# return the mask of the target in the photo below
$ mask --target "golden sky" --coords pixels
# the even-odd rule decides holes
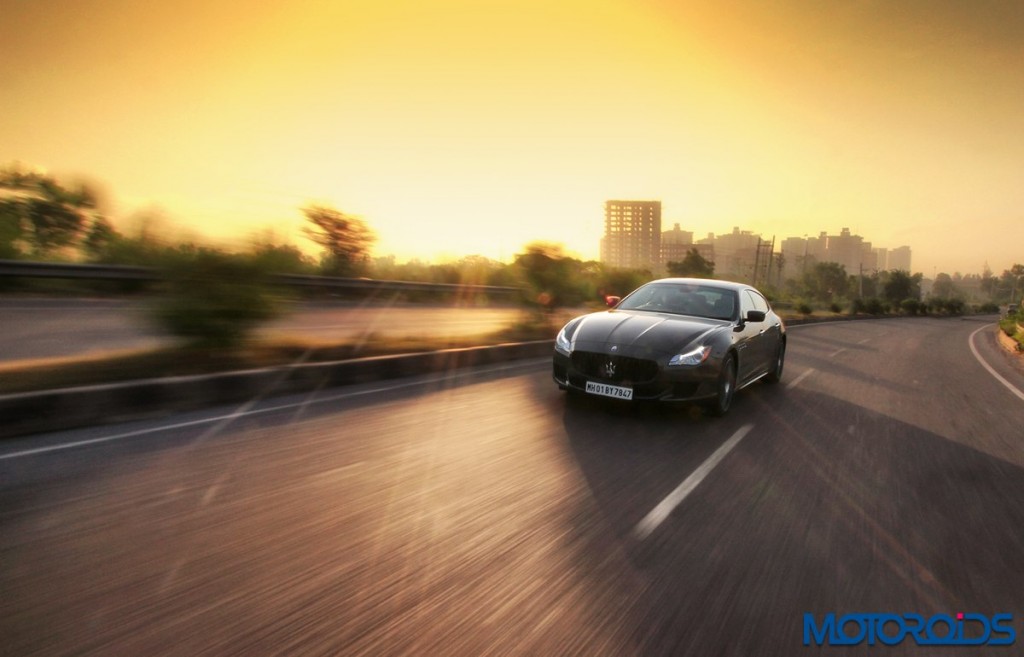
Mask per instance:
[[[85,174],[110,188],[117,218],[156,206],[175,223],[204,236],[244,238],[272,227],[280,239],[301,240],[301,206],[315,200],[363,217],[378,233],[377,254],[427,258],[475,254],[508,259],[532,239],[561,242],[581,257],[596,258],[607,198],[661,199],[665,229],[676,223],[700,235],[739,227],[779,238],[850,228],[880,247],[912,246],[916,271],[979,272],[986,261],[996,273],[1024,259],[1024,7],[1019,0],[674,1],[670,0],[375,0],[224,2],[214,0],[153,3],[122,0],[0,0],[0,163],[19,161],[64,176]]]

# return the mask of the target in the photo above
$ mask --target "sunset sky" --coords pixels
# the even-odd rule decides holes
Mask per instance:
[[[781,238],[849,228],[881,247],[912,246],[915,271],[979,273],[985,262],[997,273],[1024,259],[1024,2],[980,0],[749,1],[595,0],[374,0],[229,2],[184,0],[159,4],[124,0],[0,0],[0,165],[16,161],[65,177],[84,175],[108,188],[115,221],[158,208],[171,224],[201,236],[244,239],[271,228],[279,240],[302,241],[300,206],[317,201],[363,217],[378,233],[377,255],[432,258],[478,254],[507,260],[531,240],[559,241],[580,257],[597,258],[605,199],[661,199],[664,229],[678,223],[701,236],[741,228]]]

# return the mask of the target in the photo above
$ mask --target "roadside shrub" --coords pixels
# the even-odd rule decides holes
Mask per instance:
[[[171,334],[183,338],[198,347],[229,348],[238,345],[259,324],[277,315],[277,306],[267,281],[267,272],[251,257],[227,254],[215,251],[201,250],[197,252],[180,254],[167,268],[167,280],[161,296],[153,308],[153,316],[157,323]]]
[[[999,307],[996,303],[988,302],[980,305],[975,308],[975,312],[982,314],[993,314],[999,312]]]
[[[900,302],[900,308],[905,314],[913,316],[919,314],[922,304],[917,299],[907,298]]]
[[[966,305],[963,300],[954,298],[940,298],[929,298],[928,305],[933,313],[943,314],[952,316],[961,315],[965,312]]]
[[[873,297],[864,301],[864,312],[873,315],[880,315],[885,313],[887,309],[880,299]]]
[[[842,306],[838,303],[832,302],[829,307],[830,311],[836,314],[842,313]]]
[[[808,302],[802,301],[798,303],[796,308],[798,312],[806,316],[812,314],[813,310],[812,306]]]

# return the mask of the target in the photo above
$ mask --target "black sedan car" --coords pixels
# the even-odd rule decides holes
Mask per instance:
[[[650,282],[625,297],[611,310],[584,315],[569,321],[557,335],[553,365],[553,379],[563,390],[624,400],[699,402],[706,404],[711,412],[720,416],[728,411],[736,391],[756,381],[778,382],[782,376],[786,344],[786,331],[783,322],[759,291],[746,284],[701,279],[669,278]]]

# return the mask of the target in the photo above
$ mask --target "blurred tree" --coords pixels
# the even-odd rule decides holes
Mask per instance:
[[[667,267],[668,273],[673,276],[709,279],[714,277],[714,262],[708,260],[701,256],[696,249],[691,249],[687,253],[682,262],[668,262]]]
[[[338,276],[354,276],[365,272],[369,265],[370,248],[375,240],[374,234],[362,220],[326,206],[310,205],[302,210],[311,226],[304,228],[306,235],[326,251],[322,263],[324,274]]]
[[[12,166],[0,171],[0,214],[6,227],[2,232],[8,235],[15,234],[29,245],[33,256],[45,256],[62,247],[70,245],[79,237],[85,226],[90,212],[96,208],[97,200],[96,195],[88,186],[81,184],[73,188],[67,188],[58,183],[54,178],[41,173],[26,171],[16,166]]]
[[[115,242],[122,238],[109,221],[103,217],[95,217],[87,232],[82,247],[88,259],[92,261],[102,261],[105,255],[109,253]]]
[[[836,298],[845,296],[849,288],[849,279],[844,267],[840,264],[832,262],[817,262],[809,270],[804,273],[802,282],[805,294],[821,302],[830,302]]]
[[[511,264],[496,262],[493,269],[488,273],[485,284],[489,285],[507,287],[516,287],[520,285],[521,281],[517,275],[516,268]]]
[[[874,270],[872,273],[861,276],[857,284],[859,286],[862,297],[865,298],[877,297],[880,292],[880,273]]]
[[[0,259],[13,259],[22,256],[20,245],[22,235],[22,227],[19,214],[14,207],[9,206],[0,201]]]
[[[598,275],[596,287],[601,296],[616,296],[623,297],[647,282],[653,279],[652,273],[646,270],[609,267],[602,267]]]
[[[898,270],[893,270],[888,272],[882,287],[883,298],[896,307],[905,299],[920,299],[921,295],[920,285],[923,275],[919,273],[912,275],[908,271]]]
[[[957,296],[957,289],[950,275],[945,273],[938,273],[932,286],[931,295],[942,298],[951,298]]]
[[[268,281],[268,273],[256,258],[246,255],[232,255],[209,249],[183,245],[173,252],[168,252],[164,292],[153,308],[154,319],[170,333],[183,338],[196,347],[215,349],[224,349],[238,346],[255,327],[276,315],[279,309]]]
[[[260,270],[274,274],[313,274],[316,269],[315,262],[309,257],[304,254],[295,246],[284,244],[274,244],[267,242],[259,242],[252,246],[250,252],[253,259]]]
[[[548,311],[556,307],[581,303],[586,296],[583,290],[585,282],[580,275],[581,262],[566,255],[561,245],[543,242],[534,242],[527,245],[525,252],[517,255],[514,263],[529,287],[528,302]]]

